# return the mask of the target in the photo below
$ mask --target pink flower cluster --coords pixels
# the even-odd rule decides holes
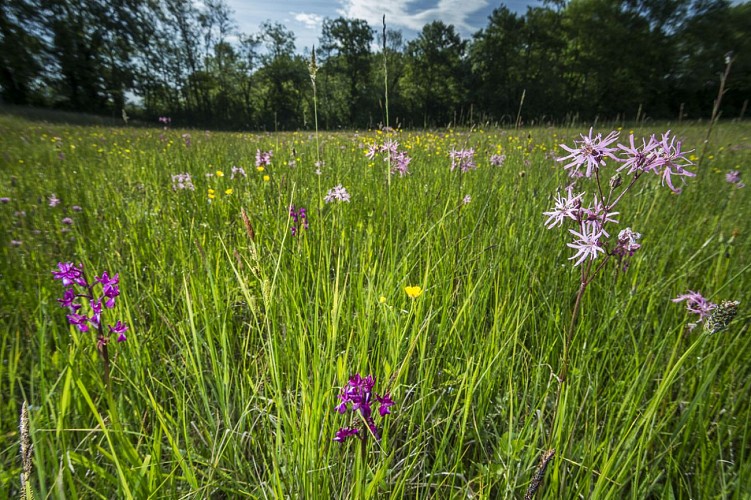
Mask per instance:
[[[667,184],[672,191],[679,193],[680,189],[673,185],[672,176],[692,177],[696,175],[685,168],[693,164],[685,156],[687,152],[681,151],[681,142],[667,132],[658,138],[653,134],[648,140],[642,139],[640,144],[635,139],[634,135],[630,133],[628,145],[619,144],[612,146],[619,136],[619,132],[613,131],[604,138],[599,134],[593,137],[591,128],[588,136],[581,134],[581,140],[575,140],[573,148],[561,145],[569,154],[558,159],[559,163],[570,160],[564,167],[571,177],[590,177],[606,166],[608,159],[621,164],[616,172],[626,171],[628,175],[639,176],[644,173],[651,173],[660,176],[663,184]]]
[[[453,171],[458,168],[463,174],[471,170],[475,170],[477,166],[474,159],[475,150],[472,148],[469,149],[453,150],[449,152],[452,162],[450,170]]]
[[[399,143],[390,139],[385,141],[382,145],[375,144],[371,145],[366,153],[366,157],[372,160],[379,153],[383,154],[383,160],[389,163],[391,167],[390,171],[392,175],[397,173],[402,177],[409,174],[408,167],[412,159],[403,151],[398,151]]]
[[[259,149],[257,149],[256,155],[256,159],[255,163],[256,167],[268,167],[271,163],[271,159],[273,155],[273,151],[268,151],[264,152]]]
[[[691,164],[682,151],[680,142],[668,132],[658,138],[654,135],[638,143],[631,133],[628,145],[615,144],[619,134],[616,130],[604,137],[600,134],[594,135],[591,128],[589,134],[574,142],[574,147],[560,146],[570,154],[557,160],[561,162],[568,161],[564,167],[574,179],[594,177],[596,193],[589,204],[584,203],[585,192],[574,194],[573,190],[576,180],[567,187],[565,195],[559,194],[555,197],[555,207],[544,214],[548,217],[544,225],[550,229],[571,220],[576,227],[568,230],[575,239],[566,245],[577,251],[569,260],[575,260],[575,267],[587,260],[593,261],[600,256],[615,257],[622,265],[623,270],[627,270],[629,258],[642,246],[638,241],[642,235],[628,228],[621,230],[611,244],[607,241],[610,236],[607,227],[611,224],[617,224],[615,207],[641,175],[658,174],[673,192],[680,193],[680,189],[673,185],[673,176],[691,177],[696,175],[685,168]],[[609,162],[617,164],[612,176],[607,183],[602,177]],[[624,180],[624,175],[631,177]]]

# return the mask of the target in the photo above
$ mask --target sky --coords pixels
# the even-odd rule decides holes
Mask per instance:
[[[452,24],[465,39],[486,26],[488,17],[494,9],[500,6],[502,2],[487,0],[290,0],[269,1],[225,0],[235,13],[234,18],[241,33],[251,34],[259,32],[261,23],[267,20],[280,23],[296,34],[296,51],[301,53],[319,43],[322,21],[326,18],[346,17],[366,20],[372,28],[380,31],[382,26],[382,15],[386,15],[387,28],[402,30],[405,41],[414,39],[425,24],[435,20],[440,20],[447,24]],[[541,0],[507,0],[503,2],[512,12],[525,13],[528,6],[541,6]]]

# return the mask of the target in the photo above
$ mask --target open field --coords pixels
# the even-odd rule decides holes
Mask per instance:
[[[676,195],[655,176],[643,177],[619,204],[612,236],[628,226],[641,233],[641,246],[624,274],[612,259],[581,296],[572,337],[567,337],[583,265],[575,267],[567,229],[544,227],[556,193],[570,181],[557,157],[589,128],[415,132],[307,133],[233,134],[180,130],[80,127],[35,123],[0,115],[0,459],[0,498],[19,497],[22,469],[19,422],[23,401],[28,401],[32,464],[29,482],[35,498],[260,497],[313,498],[523,498],[544,451],[555,448],[536,498],[751,498],[751,348],[747,291],[751,282],[751,191],[725,181],[729,170],[751,183],[751,123],[718,125],[696,177],[672,179],[684,192]],[[108,341],[109,379],[93,325],[85,332],[70,323],[58,301],[66,288],[52,276],[59,262],[81,263],[88,277],[119,273],[119,294],[113,308],[103,308],[101,324],[125,323],[127,341]],[[373,414],[381,440],[362,427],[363,413],[336,412],[340,390],[355,373],[375,377],[374,393],[394,400],[388,415]],[[712,301],[740,300],[738,317],[723,331],[708,335],[673,297],[696,290]],[[671,130],[698,161],[707,125],[650,125],[633,131],[639,138]],[[367,158],[368,147],[391,138],[410,159],[408,175],[391,174],[383,153]],[[474,147],[477,169],[451,171],[450,151]],[[337,428],[360,426],[358,437],[335,443]],[[350,201],[323,201],[337,184],[348,190]],[[269,164],[256,168],[256,152],[274,151]],[[506,155],[501,166],[490,165],[491,155]],[[175,174],[190,173],[193,189]],[[577,189],[593,193],[591,182]]]

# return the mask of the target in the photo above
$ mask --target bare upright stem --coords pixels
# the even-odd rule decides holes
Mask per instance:
[[[729,75],[732,64],[735,58],[730,51],[725,57],[725,61],[726,65],[725,70],[720,77],[720,86],[717,97],[714,102],[712,113],[709,125],[702,149],[702,152],[697,163],[697,167],[701,166],[705,156],[712,130],[715,124],[719,120],[720,110],[719,112],[722,97],[726,91],[725,88],[726,82]]]
[[[388,92],[388,78],[387,55],[387,47],[386,30],[385,13],[383,16],[383,29],[382,34],[383,52],[384,74],[385,105],[385,125],[388,129],[389,125],[389,115]]]
[[[106,340],[102,337],[99,350],[103,361],[104,373],[104,381],[107,392],[111,392],[110,369],[110,362]]]
[[[385,125],[387,133],[390,132],[389,121],[388,85],[387,47],[385,13],[382,19],[383,24],[382,33],[382,44],[384,71]],[[389,256],[393,257],[393,234],[392,230],[393,226],[392,215],[391,186],[391,156],[390,152],[387,156],[387,188],[389,228]]]
[[[526,92],[526,89],[524,89],[521,96],[517,115],[515,124],[515,128],[517,131],[520,127],[521,123],[521,113]]]
[[[318,68],[316,61],[315,50],[315,46],[312,47],[311,60],[309,64],[309,74],[311,81],[313,92],[314,120],[316,143],[316,158],[317,162],[320,162],[320,156],[319,133],[318,126],[317,103],[317,91],[316,80]]]
[[[564,350],[561,370],[558,376],[561,384],[565,383],[569,358],[569,351],[570,345],[573,339],[573,335],[578,317],[578,313],[580,308],[583,295],[589,282],[583,277],[582,277],[575,301],[569,326],[564,343]]]

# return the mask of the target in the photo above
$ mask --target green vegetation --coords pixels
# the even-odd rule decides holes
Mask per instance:
[[[726,183],[725,173],[738,169],[748,182],[751,125],[719,123],[701,168],[679,196],[650,178],[618,206],[620,225],[641,232],[643,246],[624,275],[609,267],[586,290],[569,355],[568,375],[556,409],[563,344],[578,287],[579,268],[572,267],[566,231],[548,231],[543,225],[557,189],[569,181],[553,156],[585,129],[557,129],[328,133],[320,136],[320,175],[316,175],[316,141],[309,133],[231,134],[176,130],[57,126],[0,116],[0,198],[0,264],[0,498],[18,497],[21,472],[19,418],[23,401],[28,401],[34,462],[30,482],[35,498],[260,497],[319,498],[522,498],[544,451],[556,448],[537,498],[748,498],[751,494],[751,343],[747,314],[751,244],[750,190]],[[129,326],[127,342],[109,344],[113,397],[108,401],[95,335],[70,326],[58,302],[64,287],[51,274],[59,262],[82,263],[89,273],[119,273],[121,294],[115,309],[103,312],[106,323],[120,318]],[[379,394],[388,391],[396,404],[382,427],[383,440],[335,442],[331,438],[346,419],[334,410],[340,389],[354,373],[373,374]],[[672,299],[691,288],[714,300],[741,300],[740,314],[726,331],[712,335],[685,328],[691,317]],[[364,156],[369,145],[395,138],[412,159],[409,176],[388,175],[388,163]],[[451,149],[475,148],[477,170],[450,172]],[[700,149],[707,125],[672,127],[687,149]],[[306,208],[310,227],[291,233],[290,204]],[[340,184],[351,194],[351,202],[323,203],[328,189]],[[190,172],[195,189],[173,189],[171,175]],[[257,151],[273,150],[271,164],[258,172],[254,160]],[[670,127],[653,125],[635,134],[661,133]],[[492,154],[507,155],[503,166],[490,166]],[[420,286],[420,296],[408,298],[407,286]],[[233,165],[248,174],[231,178]],[[62,202],[48,206],[52,193]]]

